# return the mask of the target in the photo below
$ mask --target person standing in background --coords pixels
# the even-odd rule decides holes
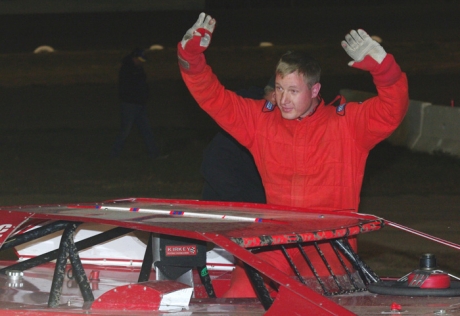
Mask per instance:
[[[144,65],[146,58],[143,49],[137,48],[122,59],[122,64],[119,71],[118,84],[118,88],[121,110],[121,129],[112,148],[111,157],[116,158],[120,157],[125,142],[134,124],[139,128],[147,148],[147,152],[150,158],[158,158],[161,154],[155,142],[154,137],[147,114],[147,103],[149,96],[149,89],[146,74],[144,70]]]

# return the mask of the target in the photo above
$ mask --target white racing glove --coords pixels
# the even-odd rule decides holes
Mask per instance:
[[[182,40],[181,43],[182,48],[185,49],[188,42],[195,36],[200,37],[199,46],[202,53],[208,46],[211,40],[211,36],[213,32],[215,25],[215,19],[212,19],[212,17],[202,12],[199,16],[195,24],[187,31]],[[192,46],[187,48],[188,50],[198,48]]]
[[[353,60],[348,63],[349,66],[369,71],[373,70],[381,64],[387,54],[380,44],[374,40],[362,29],[358,29],[358,31],[353,30],[345,36],[345,40],[341,42],[342,46],[347,53]]]
[[[185,34],[182,40],[178,44],[178,51],[179,65],[188,72],[192,73],[196,73],[200,71],[204,68],[206,62],[205,61],[203,53],[207,48],[211,41],[211,37],[215,27],[216,21],[211,16],[201,13],[195,23]]]

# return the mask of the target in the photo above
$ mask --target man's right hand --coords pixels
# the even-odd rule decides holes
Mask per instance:
[[[186,71],[190,73],[196,73],[200,71],[204,68],[205,62],[204,56],[201,54],[206,50],[210,43],[212,34],[214,30],[216,21],[210,16],[204,13],[200,13],[197,21],[185,34],[181,42],[178,43],[178,51],[179,65]]]

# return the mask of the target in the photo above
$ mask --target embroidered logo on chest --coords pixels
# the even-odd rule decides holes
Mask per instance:
[[[338,105],[336,109],[336,113],[340,114],[344,112],[345,108],[345,107],[347,103],[342,104]]]
[[[269,101],[266,101],[264,106],[264,110],[267,111],[271,111],[273,110],[275,106]]]

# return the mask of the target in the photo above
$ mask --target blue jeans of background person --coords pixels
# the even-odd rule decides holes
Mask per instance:
[[[154,140],[153,134],[147,114],[147,109],[146,105],[142,105],[123,102],[121,104],[121,130],[112,148],[111,157],[119,157],[125,142],[134,124],[136,125],[141,133],[147,148],[148,155],[152,158],[155,158],[159,156],[160,152]]]

